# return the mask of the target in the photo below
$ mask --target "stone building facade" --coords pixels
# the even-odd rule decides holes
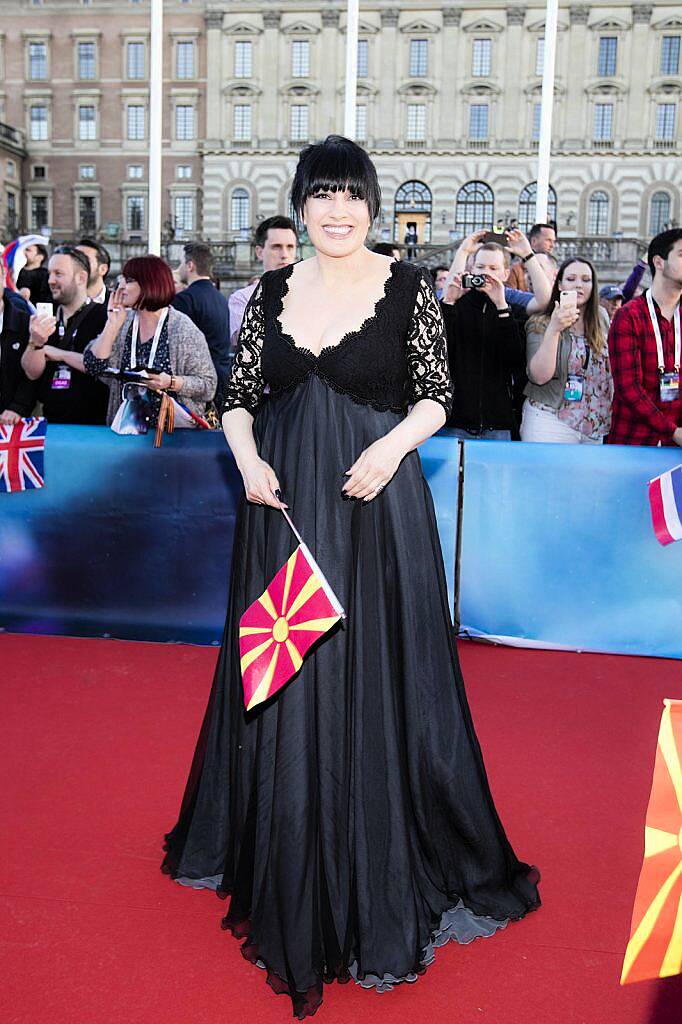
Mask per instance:
[[[537,141],[544,46],[544,2],[502,3],[496,0],[435,6],[427,1],[361,5],[358,62],[358,135],[376,159],[384,196],[380,230],[382,237],[402,241],[407,220],[417,223],[420,241],[444,244],[479,225],[515,219],[525,227],[534,221]],[[620,235],[643,238],[661,226],[679,220],[682,168],[679,163],[682,10],[670,3],[606,3],[560,5],[551,183],[557,200],[552,212],[564,237]],[[214,236],[236,233],[263,217],[285,209],[300,144],[335,130],[343,123],[345,11],[335,3],[213,3],[206,5],[207,120],[203,170],[205,233]]]
[[[544,54],[544,0],[457,2],[375,0],[360,5],[357,136],[377,160],[384,198],[378,236],[402,241],[408,221],[416,224],[420,241],[442,246],[476,226],[515,219],[524,227],[533,221],[541,77]],[[200,234],[218,240],[245,238],[261,218],[287,211],[291,180],[301,145],[342,128],[344,99],[345,5],[334,0],[165,0],[164,220],[167,233],[179,238]],[[91,230],[106,237],[143,240],[146,231],[149,38],[149,0],[3,0],[0,27],[0,121],[25,136],[24,187],[18,218],[22,230],[50,228],[56,238]],[[560,4],[551,180],[556,203],[552,211],[562,236],[645,238],[661,226],[680,221],[680,105],[682,98],[682,9],[672,2],[601,2]],[[6,192],[0,223],[8,223]]]
[[[48,228],[56,239],[83,233],[126,239],[145,239],[147,219],[149,96],[149,3],[123,0],[3,0],[0,27],[0,121],[21,131],[25,137],[24,185],[20,216],[20,229],[30,231]],[[201,226],[201,150],[205,121],[205,91],[204,4],[167,0],[165,7],[163,217],[167,229],[192,236]],[[0,226],[6,222],[5,210],[0,211]]]

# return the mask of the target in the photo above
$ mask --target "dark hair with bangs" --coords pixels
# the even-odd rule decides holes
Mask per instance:
[[[121,272],[123,277],[136,282],[142,291],[135,308],[141,310],[156,311],[170,305],[175,297],[175,286],[171,270],[165,262],[158,256],[150,254],[145,256],[131,258],[124,265]]]
[[[297,167],[291,193],[292,208],[301,218],[307,198],[321,191],[335,192],[347,190],[363,199],[367,204],[371,221],[377,220],[381,206],[381,192],[375,167],[365,150],[351,140],[339,135],[329,135],[323,142],[309,145],[302,150]]]

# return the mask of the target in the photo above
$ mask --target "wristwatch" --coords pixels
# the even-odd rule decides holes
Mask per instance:
[[[533,251],[530,252],[530,253],[521,258],[521,262],[525,264],[526,263],[537,254]]]
[[[497,310],[498,317],[503,316],[508,316],[512,314],[512,308],[509,306],[507,306]]]

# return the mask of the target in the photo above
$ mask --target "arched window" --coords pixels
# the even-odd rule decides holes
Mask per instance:
[[[589,200],[587,222],[587,235],[600,236],[608,235],[609,231],[610,207],[610,200],[608,194],[603,191],[599,190],[592,193]]]
[[[532,182],[523,188],[519,196],[518,217],[518,225],[523,232],[527,234],[536,221],[537,193],[537,182]],[[556,223],[557,219],[557,197],[554,189],[550,184],[548,192],[547,220]]]
[[[408,224],[414,224],[410,231],[416,231],[418,244],[429,243],[431,238],[431,225],[432,197],[430,189],[422,182],[414,180],[403,183],[396,191],[394,209],[394,239],[398,242],[404,242]]]
[[[654,236],[666,229],[669,224],[671,203],[670,196],[667,192],[660,191],[653,194],[650,205],[649,234]]]
[[[484,228],[492,228],[494,216],[494,196],[492,190],[486,183],[478,181],[471,181],[460,188],[457,195],[455,226],[458,235],[464,237],[477,230]]]
[[[232,231],[239,231],[250,228],[251,223],[250,197],[247,190],[243,188],[235,188],[231,194],[230,226]]]

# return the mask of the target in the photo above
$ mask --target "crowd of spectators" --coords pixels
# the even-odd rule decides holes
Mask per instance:
[[[488,232],[476,232],[463,240],[451,265],[432,267],[433,284],[443,312],[454,392],[453,410],[446,425],[458,438],[682,446],[682,399],[680,395],[680,299],[682,295],[682,229],[671,229],[656,236],[625,282],[600,286],[594,265],[578,253],[557,267],[555,226],[537,223],[526,236],[514,227],[492,241]],[[214,285],[211,246],[201,241],[188,242],[174,271],[157,256],[129,259],[112,288],[108,285],[111,263],[107,249],[94,238],[82,238],[77,245],[60,245],[50,253],[40,244],[26,247],[26,263],[11,289],[0,265],[0,424],[10,424],[39,412],[55,423],[117,424],[124,405],[131,405],[137,422],[152,427],[158,419],[162,392],[167,392],[193,413],[218,425],[217,415],[246,306],[256,286],[257,276],[227,297]],[[299,249],[295,223],[279,215],[260,222],[254,239],[256,256],[264,272],[294,263]],[[401,250],[380,242],[373,248],[400,259]],[[135,373],[144,375],[144,387],[129,384]],[[651,286],[643,292],[641,279],[649,270]]]

